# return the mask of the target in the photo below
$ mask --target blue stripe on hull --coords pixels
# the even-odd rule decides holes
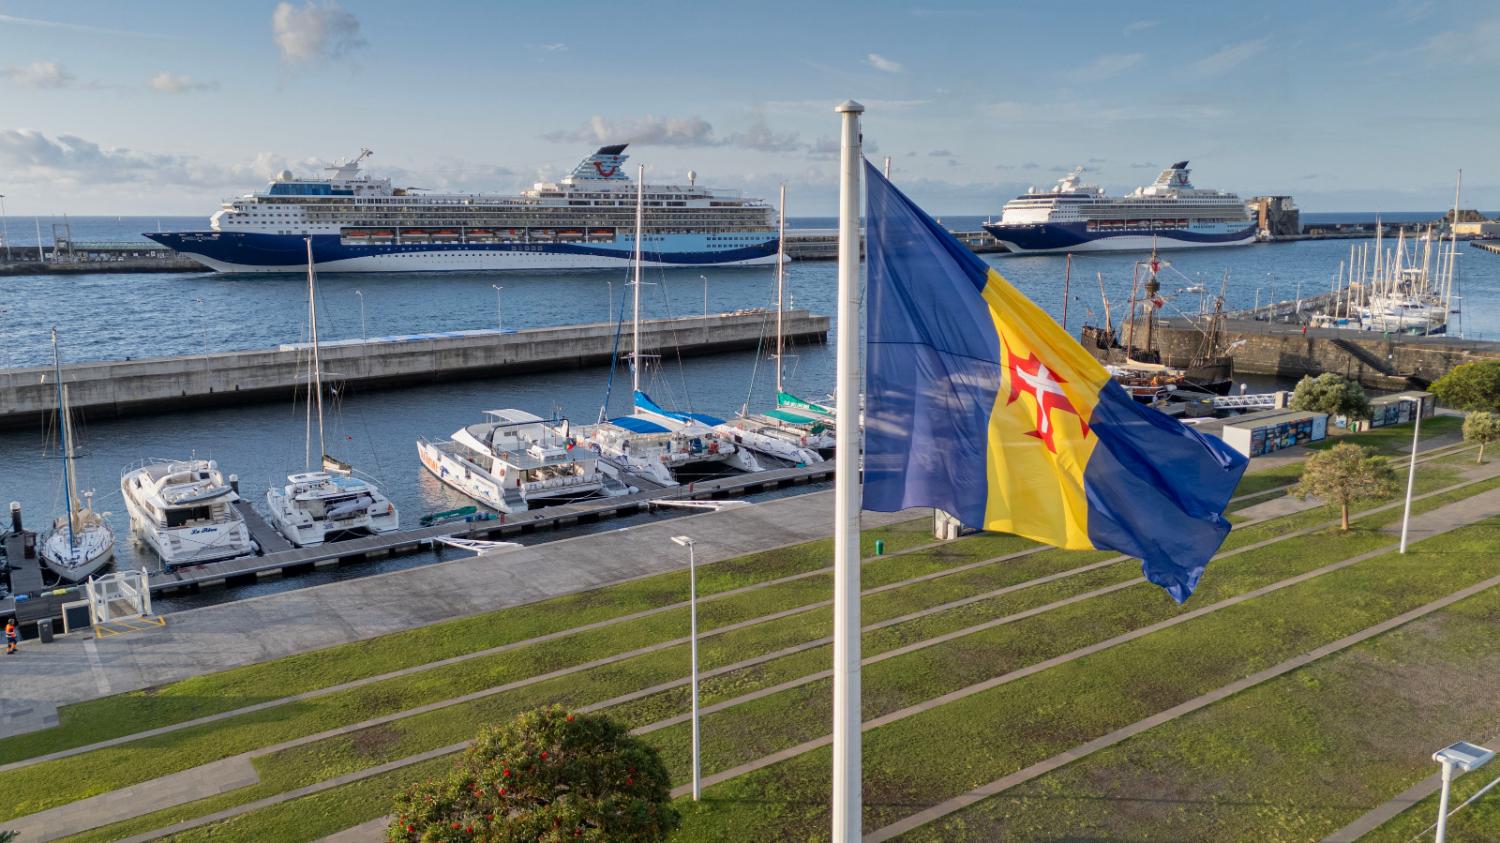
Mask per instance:
[[[1024,251],[1059,251],[1117,238],[1154,237],[1167,249],[1176,244],[1205,245],[1226,245],[1247,242],[1255,237],[1255,226],[1251,225],[1236,231],[1221,233],[1196,232],[1188,229],[1126,230],[1103,232],[1088,232],[1085,222],[1067,223],[1040,223],[1028,225],[1015,225],[985,224],[984,229],[999,240],[1012,244]]]
[[[296,267],[306,264],[306,246],[303,235],[290,235],[203,231],[198,232],[148,233],[144,236],[179,252],[249,269],[265,267]],[[591,256],[617,259],[628,263],[633,257],[633,246],[626,244],[619,248],[606,248],[580,243],[507,243],[503,244],[455,243],[414,245],[345,245],[339,234],[312,235],[313,259],[316,264],[389,255],[450,252],[508,253]],[[694,251],[652,251],[649,247],[642,251],[646,262],[685,265],[708,265],[736,263],[775,256],[778,249],[777,239],[773,236],[765,242],[741,248]]]

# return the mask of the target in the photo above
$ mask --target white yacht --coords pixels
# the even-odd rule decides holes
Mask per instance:
[[[488,420],[463,427],[454,433],[451,440],[434,442],[418,438],[417,446],[422,464],[443,483],[486,505],[506,513],[520,512],[548,503],[627,494],[631,489],[600,469],[598,455],[589,448],[579,447],[566,420],[548,422],[528,412],[514,409],[486,410]]]
[[[317,307],[316,286],[311,237],[305,241],[307,259],[308,303],[311,346],[310,365],[310,399],[316,408],[318,442],[323,471],[312,470],[311,427],[307,434],[305,471],[288,475],[286,486],[269,488],[266,498],[272,526],[291,543],[299,547],[318,546],[331,539],[384,533],[398,530],[399,516],[396,508],[371,481],[355,477],[350,466],[327,455],[325,446],[322,377],[317,328]]]
[[[636,416],[699,439],[710,440],[719,447],[711,454],[712,460],[745,471],[757,471],[763,468],[756,459],[755,453],[762,453],[798,464],[807,464],[823,461],[817,453],[761,431],[761,425],[737,418],[738,426],[708,414],[665,410],[644,393],[637,390],[634,395]]]
[[[297,547],[319,546],[331,537],[349,537],[390,532],[399,528],[399,518],[396,508],[372,482],[334,470],[293,473],[284,487],[270,489],[267,494],[267,502],[274,528]]]
[[[176,565],[215,561],[251,554],[254,549],[246,523],[233,505],[240,497],[225,480],[216,462],[209,460],[149,460],[127,468],[122,474],[121,490],[133,529],[158,555],[165,564]]]
[[[63,483],[67,514],[57,517],[52,527],[42,539],[39,554],[44,564],[63,580],[74,582],[84,580],[111,561],[114,555],[114,536],[107,522],[92,508],[92,492],[81,493],[86,503],[80,503],[75,470],[74,438],[66,388],[62,382],[57,333],[53,328],[54,368],[57,391],[60,443],[64,458]]]

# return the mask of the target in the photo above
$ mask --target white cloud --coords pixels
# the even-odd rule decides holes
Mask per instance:
[[[899,73],[904,69],[902,64],[887,58],[877,53],[868,53],[867,59],[867,63],[876,69],[890,73]]]
[[[1421,49],[1428,59],[1441,64],[1479,65],[1500,63],[1500,17],[1475,22],[1465,28],[1437,33],[1431,36],[1422,44]]]
[[[567,45],[564,43],[550,43],[541,45],[542,49],[551,52],[563,51],[567,49]]]
[[[11,79],[23,87],[42,89],[56,89],[68,87],[76,81],[76,77],[56,62],[38,61],[25,66],[10,66],[0,67],[0,77]]]
[[[1146,57],[1146,53],[1118,53],[1101,55],[1089,63],[1073,70],[1068,75],[1079,81],[1097,81],[1115,76],[1137,65]]]
[[[1138,32],[1153,28],[1159,25],[1160,21],[1156,20],[1136,20],[1126,25],[1123,30],[1123,34],[1128,36]]]
[[[288,2],[279,2],[272,15],[273,37],[284,61],[295,64],[307,63],[327,59],[339,59],[365,44],[360,35],[360,22],[353,14],[345,10],[334,0],[326,0],[321,4],[314,0],[310,0],[300,8]]]
[[[216,82],[198,81],[187,75],[175,74],[168,71],[163,71],[154,75],[148,83],[149,87],[161,93],[176,94],[214,90],[219,86]]]
[[[1269,36],[1229,45],[1194,63],[1193,66],[1196,71],[1203,74],[1215,74],[1224,72],[1233,68],[1261,53],[1270,43]]]

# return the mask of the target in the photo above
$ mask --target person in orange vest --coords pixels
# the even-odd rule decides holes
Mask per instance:
[[[6,647],[6,654],[16,654],[18,651],[18,632],[14,617],[8,620],[5,627]]]

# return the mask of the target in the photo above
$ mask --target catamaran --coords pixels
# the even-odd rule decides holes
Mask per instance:
[[[74,438],[66,388],[62,382],[57,332],[54,327],[51,334],[54,353],[54,369],[58,406],[60,444],[64,460],[63,484],[67,514],[58,517],[42,541],[39,554],[46,567],[64,580],[75,582],[85,579],[110,562],[114,555],[114,537],[110,527],[92,507],[92,492],[82,492],[84,502],[80,502],[75,470]]]
[[[422,464],[443,483],[486,505],[510,514],[550,503],[622,495],[633,490],[600,469],[598,456],[590,448],[580,447],[566,419],[547,421],[519,409],[487,410],[488,420],[459,428],[448,441],[432,442],[418,438],[417,447]]]
[[[311,352],[311,390],[309,412],[316,407],[319,450],[322,470],[312,470],[310,424],[305,443],[305,471],[288,475],[285,487],[268,489],[266,499],[273,527],[293,544],[300,547],[319,546],[331,537],[369,535],[395,531],[399,526],[399,517],[395,506],[379,490],[373,482],[354,476],[351,466],[326,454],[321,372],[317,326],[316,286],[311,238],[306,242]]]
[[[763,470],[754,455],[691,414],[669,413],[656,405],[641,389],[640,379],[643,356],[640,349],[640,298],[642,259],[640,240],[637,236],[632,282],[633,304],[630,362],[635,409],[632,415],[605,420],[603,408],[599,423],[582,429],[578,438],[599,455],[601,469],[624,482],[623,471],[665,486],[677,485],[676,472],[691,465],[716,463],[748,472]],[[644,231],[644,166],[638,170],[636,206],[636,231]]]

